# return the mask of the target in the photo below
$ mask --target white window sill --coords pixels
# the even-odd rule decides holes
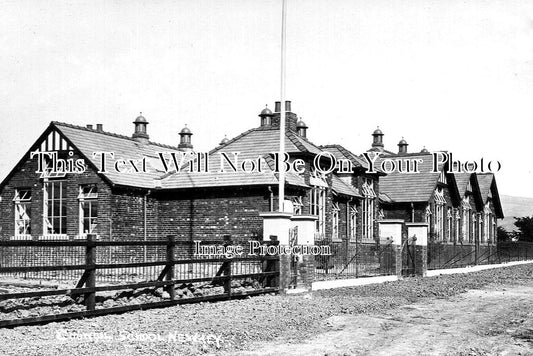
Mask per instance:
[[[361,242],[364,243],[376,243],[376,241],[372,238],[373,239],[366,238],[362,238]]]
[[[31,234],[18,234],[20,235],[11,236],[10,239],[11,240],[32,240],[33,238]]]
[[[79,235],[75,235],[74,238],[76,240],[86,240],[88,234],[83,234]],[[99,240],[100,239],[100,235],[94,234],[92,234],[96,236],[96,240]]]
[[[67,234],[46,234],[48,235],[43,235],[39,236],[39,240],[69,240],[69,238]]]

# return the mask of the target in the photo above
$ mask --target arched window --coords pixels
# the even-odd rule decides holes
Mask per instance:
[[[362,238],[368,240],[374,240],[374,234],[375,200],[376,196],[372,179],[364,178],[362,186],[362,190],[364,198],[362,202]]]

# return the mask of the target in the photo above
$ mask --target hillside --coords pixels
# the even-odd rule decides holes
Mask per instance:
[[[509,231],[516,230],[514,223],[514,217],[533,216],[533,198],[519,197],[512,196],[500,195],[502,205],[505,218],[500,222],[497,223],[504,228]]]

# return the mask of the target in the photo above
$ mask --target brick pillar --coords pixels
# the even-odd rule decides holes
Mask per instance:
[[[305,287],[309,290],[311,290],[312,284],[315,279],[315,256],[309,255],[304,255],[303,260],[300,266],[300,273],[302,277],[302,282]]]
[[[306,245],[311,246],[315,244],[314,237],[316,216],[308,215],[295,215],[291,217],[291,227],[297,227],[297,238],[296,245]],[[312,288],[312,284],[315,279],[315,256],[311,255],[302,255],[297,257],[298,261],[297,265],[299,277],[297,288],[301,288],[310,291]]]
[[[395,255],[390,258],[394,260],[395,266],[395,273],[400,280],[402,277],[402,235],[404,228],[405,221],[400,219],[386,219],[379,221],[380,242],[382,245],[387,244],[392,244],[392,252]]]
[[[280,269],[279,287],[280,293],[285,294],[288,289],[290,285],[291,281],[291,256],[287,255],[280,255],[280,266],[279,271]]]
[[[415,275],[417,275],[425,277],[427,273],[427,244],[426,246],[416,245],[415,248]]]
[[[402,279],[402,245],[396,245],[395,248],[395,252],[396,262],[395,266],[396,270],[396,277],[397,275],[398,279]]]
[[[278,241],[280,246],[285,246],[289,245],[289,230],[291,226],[291,213],[275,212],[268,212],[266,213],[260,213],[260,215],[263,219],[263,241],[269,241],[274,240]],[[291,281],[291,255],[279,255],[279,273],[280,271],[279,285],[280,293],[285,293],[289,286]]]
[[[406,223],[408,238],[413,240],[415,244],[415,274],[421,276],[426,276],[427,272],[427,247],[428,225],[427,223]]]

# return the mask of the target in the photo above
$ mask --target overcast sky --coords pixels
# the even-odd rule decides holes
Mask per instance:
[[[357,1],[287,0],[287,99],[293,101],[293,109],[309,126],[308,137],[317,144],[339,143],[358,154],[370,147],[372,131],[379,125],[383,132],[386,148],[395,151],[402,136],[409,142],[409,151],[420,151],[424,145],[430,150],[449,150],[460,160],[499,160],[503,166],[496,178],[501,194],[533,197],[533,162],[529,156],[532,138],[533,96],[533,1]],[[4,177],[52,120],[80,125],[103,123],[104,130],[129,135],[134,131],[132,122],[141,110],[150,123],[148,129],[152,141],[177,145],[179,131],[186,123],[192,131],[194,148],[203,152],[215,147],[225,134],[230,138],[259,125],[258,114],[267,103],[271,108],[279,96],[281,0],[228,1],[2,1],[0,15],[0,115],[2,119],[0,177]]]

